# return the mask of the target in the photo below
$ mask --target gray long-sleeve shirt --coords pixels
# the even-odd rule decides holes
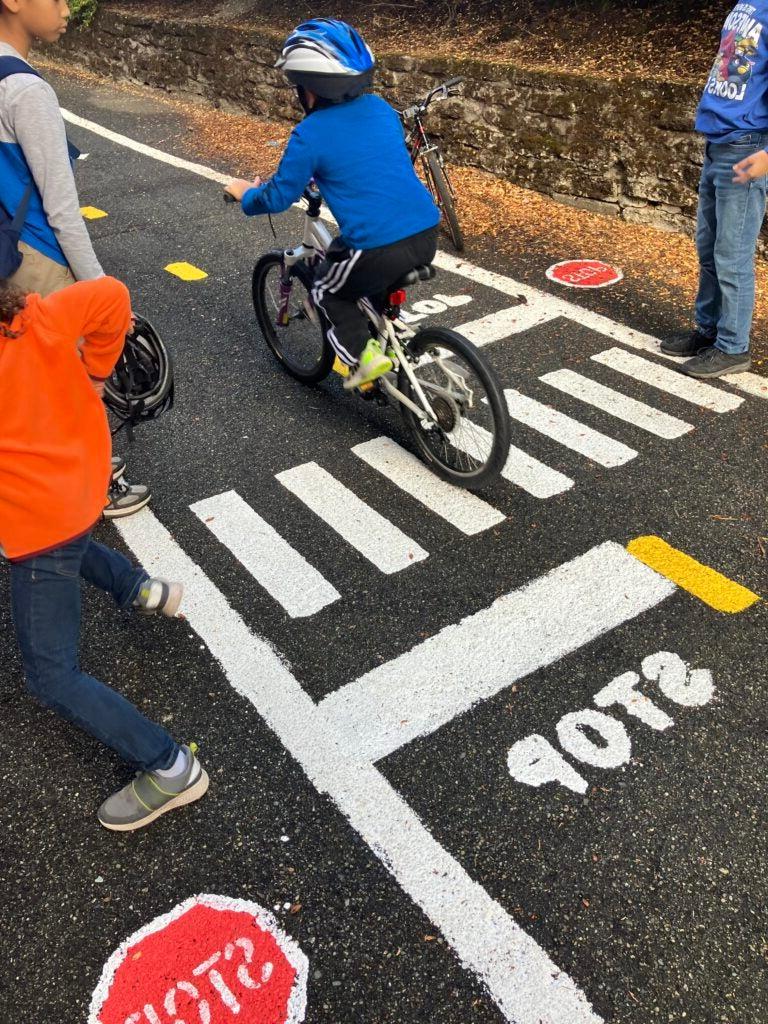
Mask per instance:
[[[104,275],[82,217],[67,145],[65,127],[55,92],[45,81],[33,74],[17,73],[0,82],[0,201],[11,216],[18,207],[31,176],[35,186],[22,235],[23,241],[58,262],[68,264],[76,280],[92,279]],[[0,55],[23,59],[13,47],[0,41]]]

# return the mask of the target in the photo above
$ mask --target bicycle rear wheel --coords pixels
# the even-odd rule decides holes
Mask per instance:
[[[455,207],[453,192],[442,164],[435,151],[429,151],[426,156],[428,173],[433,183],[433,191],[455,249],[459,252],[463,251],[465,246],[464,238]]]
[[[454,331],[437,327],[420,330],[408,345],[408,353],[415,358],[411,367],[437,418],[437,424],[427,426],[408,406],[402,406],[404,420],[423,459],[439,477],[473,491],[494,483],[504,466],[509,452],[511,429],[502,389],[495,371],[480,352],[466,339]],[[405,371],[401,366],[398,383],[399,389],[418,406],[422,404]]]
[[[284,264],[282,252],[273,251],[266,254],[259,259],[254,268],[252,282],[252,298],[257,321],[267,345],[286,371],[296,379],[306,384],[317,383],[327,377],[333,365],[333,352],[323,335],[311,297],[312,273],[303,263],[298,263],[289,270],[289,288],[283,289]]]

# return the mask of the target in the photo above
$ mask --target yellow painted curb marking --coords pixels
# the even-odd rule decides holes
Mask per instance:
[[[627,546],[627,551],[646,565],[718,611],[728,613],[738,613],[746,610],[761,599],[758,595],[729,579],[713,569],[698,562],[690,556],[672,547],[659,537],[645,536],[634,539]]]
[[[183,261],[167,265],[164,269],[170,273],[185,281],[192,281],[201,280],[207,278],[208,274],[199,268],[187,262]]]
[[[92,220],[103,218],[108,216],[107,212],[92,206],[85,206],[80,208],[80,213],[85,219]]]

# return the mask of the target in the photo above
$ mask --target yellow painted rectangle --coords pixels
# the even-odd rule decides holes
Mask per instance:
[[[672,547],[659,537],[645,536],[634,539],[626,546],[629,553],[658,573],[718,611],[732,614],[744,611],[760,600],[759,596],[741,585],[729,579],[713,569],[700,563],[690,556]]]
[[[86,219],[93,220],[103,218],[108,216],[107,212],[92,206],[85,206],[80,208],[81,215]]]
[[[207,273],[201,269],[187,262],[182,261],[167,265],[164,269],[184,281],[195,281],[204,279],[208,277]]]

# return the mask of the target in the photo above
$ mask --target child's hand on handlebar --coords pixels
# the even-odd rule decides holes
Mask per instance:
[[[241,202],[246,192],[253,188],[259,187],[262,183],[261,178],[257,176],[253,181],[248,181],[244,179],[233,179],[225,188],[225,193],[231,195],[237,202]]]

